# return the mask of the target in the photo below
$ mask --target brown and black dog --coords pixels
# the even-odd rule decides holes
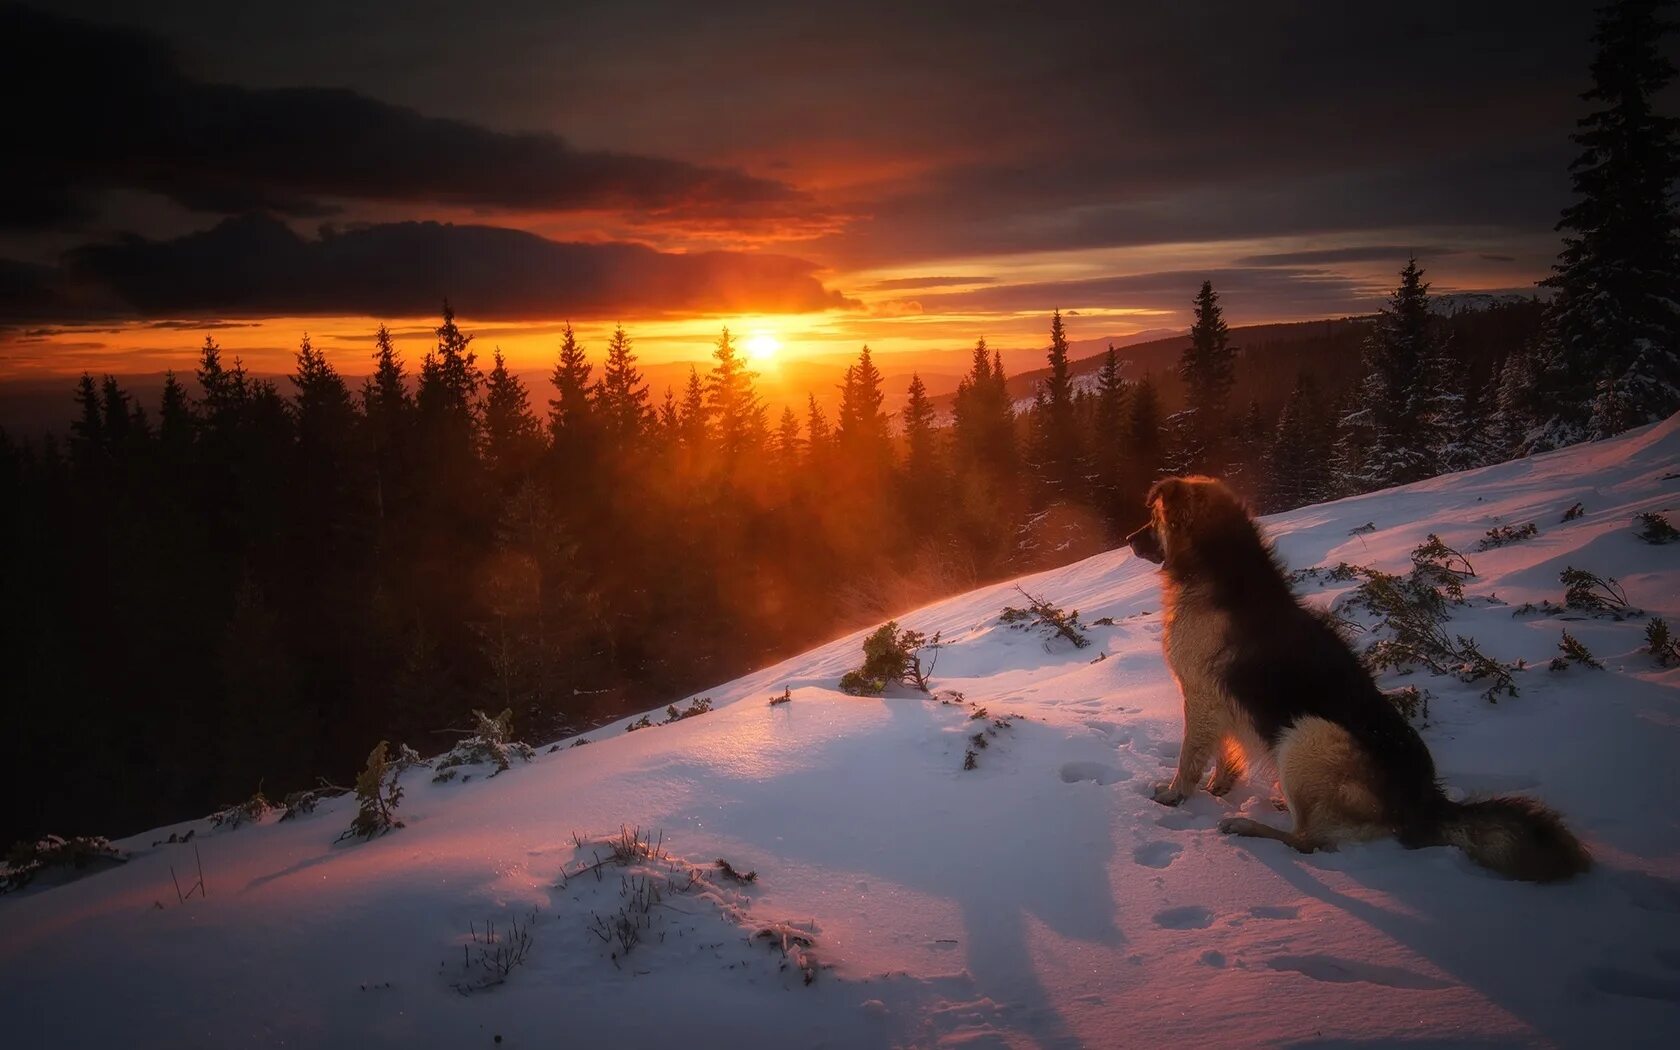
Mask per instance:
[[[1294,827],[1287,832],[1244,817],[1227,817],[1219,826],[1222,832],[1278,839],[1305,853],[1347,841],[1393,836],[1408,848],[1455,844],[1477,862],[1508,877],[1541,882],[1566,878],[1589,869],[1589,853],[1552,810],[1531,799],[1509,796],[1454,804],[1441,792],[1431,754],[1416,730],[1381,693],[1348,644],[1325,618],[1301,606],[1246,507],[1225,485],[1209,477],[1161,480],[1147,496],[1151,520],[1127,539],[1135,554],[1162,566],[1165,607],[1164,656],[1184,696],[1185,730],[1176,775],[1155,789],[1155,801],[1176,806],[1194,791],[1211,761],[1216,767],[1206,787],[1214,796],[1226,793],[1251,760],[1274,768]]]

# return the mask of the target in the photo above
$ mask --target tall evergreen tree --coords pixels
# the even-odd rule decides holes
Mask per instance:
[[[1049,375],[1041,382],[1034,404],[1034,459],[1039,481],[1054,498],[1069,500],[1083,499],[1085,495],[1085,460],[1075,413],[1073,385],[1069,365],[1069,348],[1061,313],[1056,310],[1051,321],[1051,340],[1047,352]]]
[[[847,368],[838,415],[837,439],[842,452],[854,466],[871,471],[883,470],[890,458],[890,436],[888,418],[882,407],[884,403],[883,377],[873,362],[868,345],[862,348],[856,362]]]
[[[509,370],[504,356],[498,346],[493,353],[493,368],[486,378],[483,411],[484,454],[487,467],[502,481],[505,491],[516,483],[520,472],[534,457],[541,446],[539,425],[531,409],[528,392],[521,378]]]
[[[436,331],[436,347],[423,359],[416,399],[417,407],[428,454],[448,457],[451,462],[470,461],[477,440],[479,421],[477,412],[478,390],[483,378],[476,362],[476,353],[469,348],[473,338],[463,332],[456,322],[453,308],[445,301],[441,322]]]
[[[1445,351],[1437,320],[1430,311],[1428,287],[1414,258],[1401,270],[1400,283],[1374,325],[1364,351],[1365,376],[1358,390],[1356,409],[1345,419],[1349,452],[1355,444],[1362,447],[1359,474],[1349,480],[1356,491],[1368,491],[1416,481],[1439,473],[1448,436],[1450,387]]]
[[[778,471],[783,477],[790,476],[793,471],[797,469],[802,457],[802,441],[798,420],[791,406],[784,406],[777,428],[775,446]]]
[[[647,388],[637,367],[629,338],[621,325],[616,327],[609,343],[601,380],[595,388],[595,408],[603,429],[615,448],[626,449],[638,442],[650,424],[652,416]]]
[[[766,409],[753,386],[754,374],[746,365],[733,346],[728,329],[724,328],[714,351],[714,365],[707,379],[706,406],[715,425],[718,444],[727,460],[734,462],[744,455],[764,446],[767,435]]]
[[[913,484],[932,482],[937,468],[935,453],[935,414],[924,383],[918,373],[913,373],[908,389],[906,403],[902,416],[906,446],[906,472]]]
[[[833,440],[832,429],[822,408],[815,399],[814,394],[808,394],[807,417],[807,455],[809,460],[819,460],[825,458],[830,450]]]
[[[705,385],[696,368],[691,365],[690,374],[685,387],[679,410],[680,439],[683,445],[692,450],[697,450],[705,445],[710,431],[710,409],[707,403]]]
[[[589,398],[591,368],[584,349],[577,339],[571,325],[566,323],[556,364],[549,378],[556,393],[549,401],[548,427],[556,458],[575,462],[590,451],[594,420],[593,407]]]
[[[1127,492],[1135,495],[1140,506],[1144,490],[1160,476],[1165,466],[1165,433],[1159,396],[1151,376],[1146,373],[1130,391],[1125,422],[1125,440]]]
[[[1571,138],[1582,151],[1571,168],[1576,201],[1564,211],[1557,228],[1566,232],[1565,246],[1546,284],[1555,289],[1540,378],[1541,397],[1551,414],[1531,445],[1550,449],[1587,437],[1607,436],[1633,425],[1666,417],[1680,407],[1680,241],[1680,219],[1672,189],[1680,173],[1680,122],[1655,110],[1656,101],[1675,74],[1663,42],[1674,29],[1661,0],[1615,0],[1599,9],[1591,87],[1581,98],[1597,106]]]
[[[1328,418],[1322,406],[1316,385],[1310,376],[1302,373],[1297,381],[1279,416],[1265,452],[1259,487],[1259,504],[1266,513],[1274,513],[1314,503],[1331,495],[1327,485],[1327,458],[1330,452],[1331,437]]]
[[[1179,361],[1178,376],[1186,386],[1187,406],[1176,423],[1174,470],[1183,473],[1224,472],[1227,466],[1229,395],[1234,384],[1236,349],[1229,344],[1228,328],[1211,281],[1204,282],[1194,301],[1195,317],[1190,333],[1190,343]]]

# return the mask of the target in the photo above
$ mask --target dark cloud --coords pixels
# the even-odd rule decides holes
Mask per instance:
[[[904,290],[951,286],[982,285],[995,283],[996,278],[987,276],[977,277],[947,276],[924,276],[882,280],[865,286],[862,290],[873,291]]]
[[[467,121],[438,118],[339,88],[252,88],[196,80],[183,71],[170,48],[139,32],[96,26],[18,7],[0,8],[0,39],[6,39],[8,59],[1,67],[12,147],[26,149],[29,163],[7,163],[0,177],[0,226],[49,229],[88,217],[90,192],[121,187],[153,191],[193,210],[229,214],[261,209],[296,217],[333,215],[343,200],[540,211],[631,209],[677,214],[751,216],[756,208],[784,209],[804,198],[786,185],[733,171],[647,156],[577,149],[556,134],[497,132]]]
[[[919,303],[929,313],[1044,311],[1058,306],[1067,314],[1075,310],[1140,309],[1186,314],[1203,280],[1212,280],[1229,317],[1242,323],[1287,317],[1357,314],[1373,311],[1381,302],[1384,292],[1347,277],[1316,270],[1268,268],[1231,268],[1201,271],[1163,271],[1087,279],[1010,284],[963,292],[923,296]]]
[[[212,229],[165,241],[134,237],[81,247],[68,254],[61,272],[49,275],[36,269],[28,276],[74,300],[78,316],[193,317],[225,318],[331,314],[416,317],[433,311],[447,297],[469,316],[488,319],[609,318],[721,312],[798,312],[856,305],[820,284],[810,263],[787,256],[730,252],[663,253],[637,244],[562,243],[514,229],[419,222],[382,224],[340,231],[324,230],[318,239],[305,239],[277,219],[249,216],[224,220]],[[11,318],[23,321],[55,319],[13,296]]]
[[[1314,250],[1249,255],[1233,259],[1233,265],[1248,267],[1321,265],[1348,262],[1392,262],[1398,269],[1408,258],[1415,257],[1426,260],[1434,257],[1459,254],[1458,249],[1435,246],[1368,245]]]

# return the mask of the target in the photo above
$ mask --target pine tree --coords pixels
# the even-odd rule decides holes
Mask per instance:
[[[184,386],[180,383],[173,370],[167,370],[160,403],[159,418],[159,442],[165,463],[174,468],[181,468],[188,462],[194,437],[191,401]]]
[[[1146,373],[1131,391],[1125,425],[1125,444],[1128,491],[1134,490],[1140,502],[1144,491],[1164,470],[1163,422],[1159,397],[1151,377]]]
[[[1204,282],[1194,301],[1195,317],[1190,333],[1190,343],[1181,357],[1177,374],[1186,386],[1187,408],[1175,416],[1173,466],[1175,473],[1223,472],[1227,465],[1227,418],[1229,395],[1234,382],[1236,349],[1229,344],[1228,328],[1211,281]]]
[[[505,359],[498,346],[493,353],[493,369],[486,378],[483,411],[484,453],[487,467],[500,478],[505,488],[515,483],[520,470],[531,461],[540,445],[539,425],[531,409],[528,392],[522,380],[508,369]]]
[[[714,351],[714,365],[707,379],[706,406],[715,424],[719,448],[730,462],[737,462],[745,455],[764,446],[767,434],[766,410],[753,386],[754,374],[737,354],[731,341],[728,329],[724,328]]]
[[[838,416],[837,439],[839,448],[853,466],[868,473],[877,473],[887,465],[891,455],[888,417],[882,408],[884,403],[883,376],[873,363],[870,351],[866,344],[862,349],[856,362],[847,368]]]
[[[595,388],[595,410],[605,433],[616,450],[628,448],[640,440],[651,422],[648,391],[635,364],[636,358],[630,348],[630,340],[621,326],[617,326],[610,340],[601,380]]]
[[[1051,321],[1051,341],[1046,353],[1050,374],[1041,384],[1035,397],[1034,414],[1034,458],[1039,481],[1056,499],[1075,500],[1085,497],[1085,461],[1075,414],[1067,337],[1061,315],[1057,309]]]
[[[709,433],[710,410],[707,404],[705,386],[695,367],[691,366],[690,373],[679,409],[679,426],[681,443],[688,449],[697,450],[705,444]]]
[[[807,456],[809,460],[819,460],[825,458],[831,449],[833,438],[831,427],[821,407],[816,400],[813,394],[808,394],[807,419]]]
[[[777,429],[775,447],[777,461],[779,472],[785,477],[789,476],[797,467],[801,459],[803,442],[801,437],[798,420],[790,406],[784,406]]]
[[[1369,491],[1432,477],[1443,468],[1442,458],[1450,442],[1455,440],[1450,367],[1436,317],[1432,317],[1424,274],[1413,258],[1400,273],[1401,282],[1374,324],[1363,355],[1366,374],[1357,391],[1357,406],[1345,421],[1350,451],[1355,443],[1364,447],[1359,475],[1351,479],[1358,491]]]
[[[680,432],[681,416],[673,388],[667,386],[663,399],[656,412],[656,423],[663,441],[676,441]]]
[[[903,422],[906,445],[906,472],[912,484],[929,483],[933,480],[937,470],[934,441],[935,414],[924,383],[918,373],[913,373],[903,414]]]
[[[90,374],[84,371],[78,382],[75,397],[79,417],[72,423],[70,444],[73,460],[79,469],[85,471],[101,468],[105,463],[106,445],[102,405],[98,386]]]
[[[1259,504],[1266,513],[1274,513],[1306,505],[1328,497],[1326,461],[1330,442],[1329,426],[1316,387],[1310,376],[1303,373],[1297,381],[1279,416],[1264,455],[1259,488]]]
[[[1675,24],[1663,15],[1661,0],[1616,0],[1601,8],[1594,40],[1598,49],[1591,67],[1593,86],[1581,98],[1597,106],[1571,138],[1582,149],[1571,170],[1576,201],[1564,211],[1557,228],[1566,232],[1564,248],[1546,284],[1555,289],[1540,373],[1540,399],[1551,414],[1531,444],[1533,449],[1554,448],[1583,438],[1607,436],[1634,424],[1664,418],[1680,407],[1680,302],[1680,220],[1672,190],[1680,171],[1680,122],[1656,111],[1654,103],[1676,72],[1662,43]]]
[[[375,372],[362,384],[362,405],[372,442],[376,514],[385,517],[388,505],[394,505],[406,498],[410,457],[410,442],[414,420],[414,405],[408,391],[405,364],[386,326],[381,323],[375,334]]]
[[[548,428],[555,456],[559,460],[575,463],[587,458],[593,450],[594,412],[589,396],[591,368],[583,347],[577,340],[571,325],[567,323],[564,328],[557,362],[550,376],[550,382],[557,394],[549,400]]]
[[[350,392],[343,379],[321,351],[314,348],[306,333],[295,356],[295,372],[289,377],[295,388],[299,433],[305,457],[336,454],[348,445],[355,418]]]
[[[451,462],[459,464],[471,460],[478,433],[477,396],[482,377],[476,362],[476,354],[470,348],[472,337],[464,333],[456,323],[453,308],[445,301],[441,323],[436,330],[436,347],[423,359],[416,401],[429,455],[448,457]]]
[[[974,348],[970,369],[959,382],[954,403],[954,433],[958,456],[967,469],[978,469],[1001,478],[1010,477],[1014,473],[1015,456],[1014,413],[1008,394],[1000,356],[989,349],[982,338]]]

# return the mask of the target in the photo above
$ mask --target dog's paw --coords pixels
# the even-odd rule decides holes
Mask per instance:
[[[1243,834],[1251,831],[1256,823],[1249,818],[1238,816],[1222,818],[1218,823],[1217,830],[1223,834]]]
[[[1206,787],[1207,792],[1214,797],[1223,797],[1231,791],[1234,785],[1234,780],[1230,781],[1214,781],[1209,783]]]
[[[1186,796],[1183,792],[1177,789],[1169,782],[1160,782],[1155,785],[1151,798],[1157,803],[1168,806],[1176,806],[1183,802]]]

